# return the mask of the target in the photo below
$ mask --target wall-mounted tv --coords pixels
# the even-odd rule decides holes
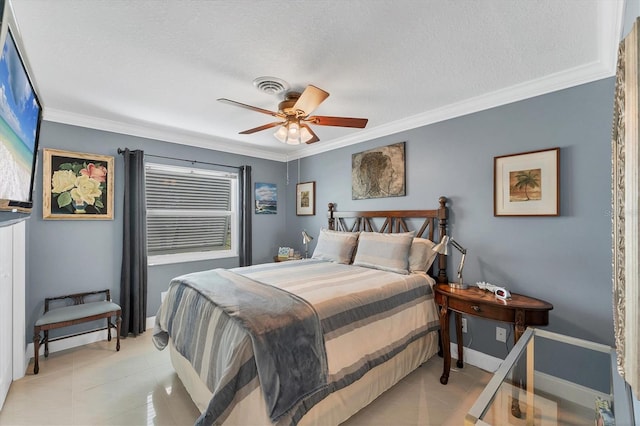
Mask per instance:
[[[42,108],[31,79],[29,75],[24,57],[20,51],[11,27],[7,23],[7,13],[10,8],[5,8],[3,16],[3,30],[4,39],[0,61],[0,210],[23,212],[30,212],[33,204],[33,193],[40,125],[42,116]]]

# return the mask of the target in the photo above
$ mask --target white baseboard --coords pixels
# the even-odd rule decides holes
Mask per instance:
[[[489,372],[494,373],[500,366],[503,360],[481,352],[471,349],[465,347],[463,350],[463,362],[474,366]],[[451,342],[450,347],[452,359],[457,359],[458,350],[457,349],[457,344]]]
[[[97,342],[102,341],[107,339],[107,330],[100,330],[94,332],[71,337],[49,343],[49,353],[52,353]],[[26,352],[25,356],[26,364],[24,368],[25,373],[29,363],[34,356],[34,343],[29,343],[26,348]],[[153,328],[155,323],[155,316],[146,318],[145,328],[148,330]],[[44,345],[40,345],[40,356],[44,356]],[[112,332],[112,338],[114,337]]]

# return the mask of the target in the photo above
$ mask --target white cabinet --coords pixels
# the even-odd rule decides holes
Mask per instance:
[[[25,222],[20,222],[11,226],[0,227],[0,409],[1,409],[12,381],[24,376],[25,368],[25,269]]]

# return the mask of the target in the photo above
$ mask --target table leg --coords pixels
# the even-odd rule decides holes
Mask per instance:
[[[514,380],[517,382],[513,385],[511,411],[513,416],[517,418],[522,418],[522,413],[519,404],[519,386],[526,386],[526,379],[523,379],[522,368],[518,361],[514,366]],[[516,344],[526,329],[525,322],[525,312],[521,309],[516,309],[515,315],[514,332],[514,345]]]
[[[456,364],[458,368],[463,368],[463,350],[464,344],[463,346],[462,327],[462,314],[458,312],[455,312],[455,317],[456,333],[457,341],[458,359]]]
[[[444,366],[442,375],[440,379],[441,384],[447,385],[450,371],[451,360],[449,328],[449,317],[448,302],[446,297],[444,297],[443,304],[440,309],[440,318],[441,334],[443,357],[443,362]]]

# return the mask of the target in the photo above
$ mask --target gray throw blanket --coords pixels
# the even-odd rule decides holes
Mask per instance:
[[[181,276],[174,280],[190,287],[198,292],[222,309],[245,329],[251,337],[256,365],[269,416],[274,422],[292,408],[303,398],[326,387],[328,373],[323,334],[318,316],[313,307],[303,299],[286,291],[248,278],[223,269],[214,270]],[[212,409],[211,405],[200,419],[199,423],[208,424],[207,416]]]

